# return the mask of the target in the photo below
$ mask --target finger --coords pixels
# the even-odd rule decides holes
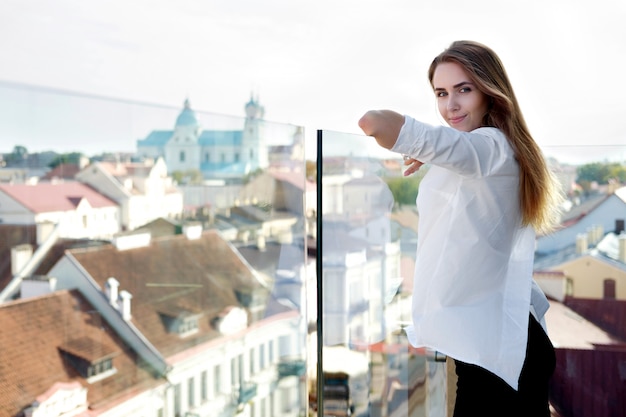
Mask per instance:
[[[423,163],[417,160],[413,160],[413,161],[410,166],[404,173],[405,177],[406,176],[410,175],[418,171],[423,164]]]

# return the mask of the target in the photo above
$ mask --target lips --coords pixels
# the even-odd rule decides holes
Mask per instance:
[[[452,117],[448,119],[450,123],[450,124],[455,125],[453,124],[458,124],[464,120],[466,116],[464,115],[465,116],[453,117]]]

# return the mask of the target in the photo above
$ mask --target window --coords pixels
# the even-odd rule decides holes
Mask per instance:
[[[182,413],[181,394],[181,385],[177,383],[174,387],[174,413],[175,417],[180,417],[182,416],[181,411]]]
[[[231,383],[233,386],[236,385],[237,381],[236,375],[238,374],[236,364],[236,360],[237,359],[233,358],[231,360]]]
[[[105,359],[107,360],[100,361],[93,364],[89,366],[87,372],[87,378],[101,374],[112,369],[113,369],[112,360],[113,359]]]
[[[201,393],[200,391],[201,397],[201,401],[203,402],[207,400],[208,398],[208,373],[205,369],[201,374]]]
[[[259,369],[262,370],[266,368],[267,364],[266,365],[265,350],[265,343],[264,343],[259,346]]]
[[[213,393],[216,397],[221,391],[221,365],[216,365],[214,369]]]
[[[268,354],[269,358],[269,363],[272,364],[275,362],[274,349],[274,340],[270,340],[268,346],[268,350],[269,350]]]
[[[204,156],[204,162],[210,162],[210,153],[208,152],[206,152]]]
[[[253,159],[254,155],[254,150],[252,149],[250,149],[249,156],[250,159]]]
[[[195,404],[195,381],[193,377],[192,377],[188,379],[188,405],[191,409]]]
[[[225,163],[226,159],[226,158],[224,153],[223,152],[220,156],[221,163]]]
[[[255,349],[253,348],[251,348],[249,352],[249,365],[250,375],[254,375],[255,373]]]
[[[566,278],[566,296],[574,296],[574,283],[572,279],[570,278]]]
[[[184,151],[180,151],[179,156],[179,162],[185,162],[185,153]]]
[[[234,162],[238,162],[240,161],[240,157],[239,153],[235,153],[234,158]]]
[[[197,317],[188,317],[181,320],[178,327],[178,333],[181,335],[187,335],[198,331],[198,321]]]
[[[616,280],[614,279],[608,278],[603,280],[603,298],[609,300],[615,300],[616,298]]]

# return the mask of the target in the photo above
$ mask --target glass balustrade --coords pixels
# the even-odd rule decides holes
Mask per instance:
[[[0,415],[67,415],[87,409],[104,416],[304,416],[308,408],[306,369],[308,332],[307,290],[312,260],[306,253],[307,224],[312,221],[305,207],[306,178],[302,127],[264,121],[262,103],[242,97],[241,117],[217,115],[195,109],[192,102],[182,97],[180,106],[163,106],[5,83],[0,84],[0,133],[3,157],[0,172],[0,294],[1,350],[0,369],[14,368],[14,372],[0,372],[0,385],[21,387],[0,398]]]
[[[436,352],[410,347],[403,330],[409,322],[418,216],[414,203],[426,166],[413,176],[404,178],[402,160],[366,136],[323,130],[317,132],[317,154],[307,154],[303,127],[264,121],[262,103],[243,98],[241,118],[202,112],[183,97],[179,106],[165,106],[0,82],[0,351],[0,385],[21,388],[7,391],[0,400],[0,414],[53,415],[89,410],[107,416],[242,416],[246,417],[355,416],[451,416],[454,397],[454,371],[451,361]],[[542,148],[566,195],[562,227],[550,236],[538,236],[534,277],[551,300],[546,326],[557,350],[557,366],[550,391],[553,406],[563,417],[583,415],[591,409],[623,410],[624,316],[626,277],[624,235],[626,146],[599,146],[591,142],[586,146],[547,146]]]

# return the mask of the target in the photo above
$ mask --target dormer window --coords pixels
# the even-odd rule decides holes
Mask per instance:
[[[105,359],[89,365],[87,369],[87,378],[92,378],[110,371],[114,370],[113,366],[113,362],[111,358]]]
[[[112,359],[120,353],[114,346],[107,346],[88,337],[79,337],[81,338],[71,339],[59,348],[64,357],[79,373],[87,382],[92,383],[110,376],[116,372]]]
[[[178,332],[181,336],[187,335],[198,331],[198,317],[188,317],[179,321]]]
[[[170,309],[160,311],[159,314],[164,325],[168,333],[175,333],[182,337],[186,337],[199,331],[199,319],[201,315],[176,307],[170,307]]]

